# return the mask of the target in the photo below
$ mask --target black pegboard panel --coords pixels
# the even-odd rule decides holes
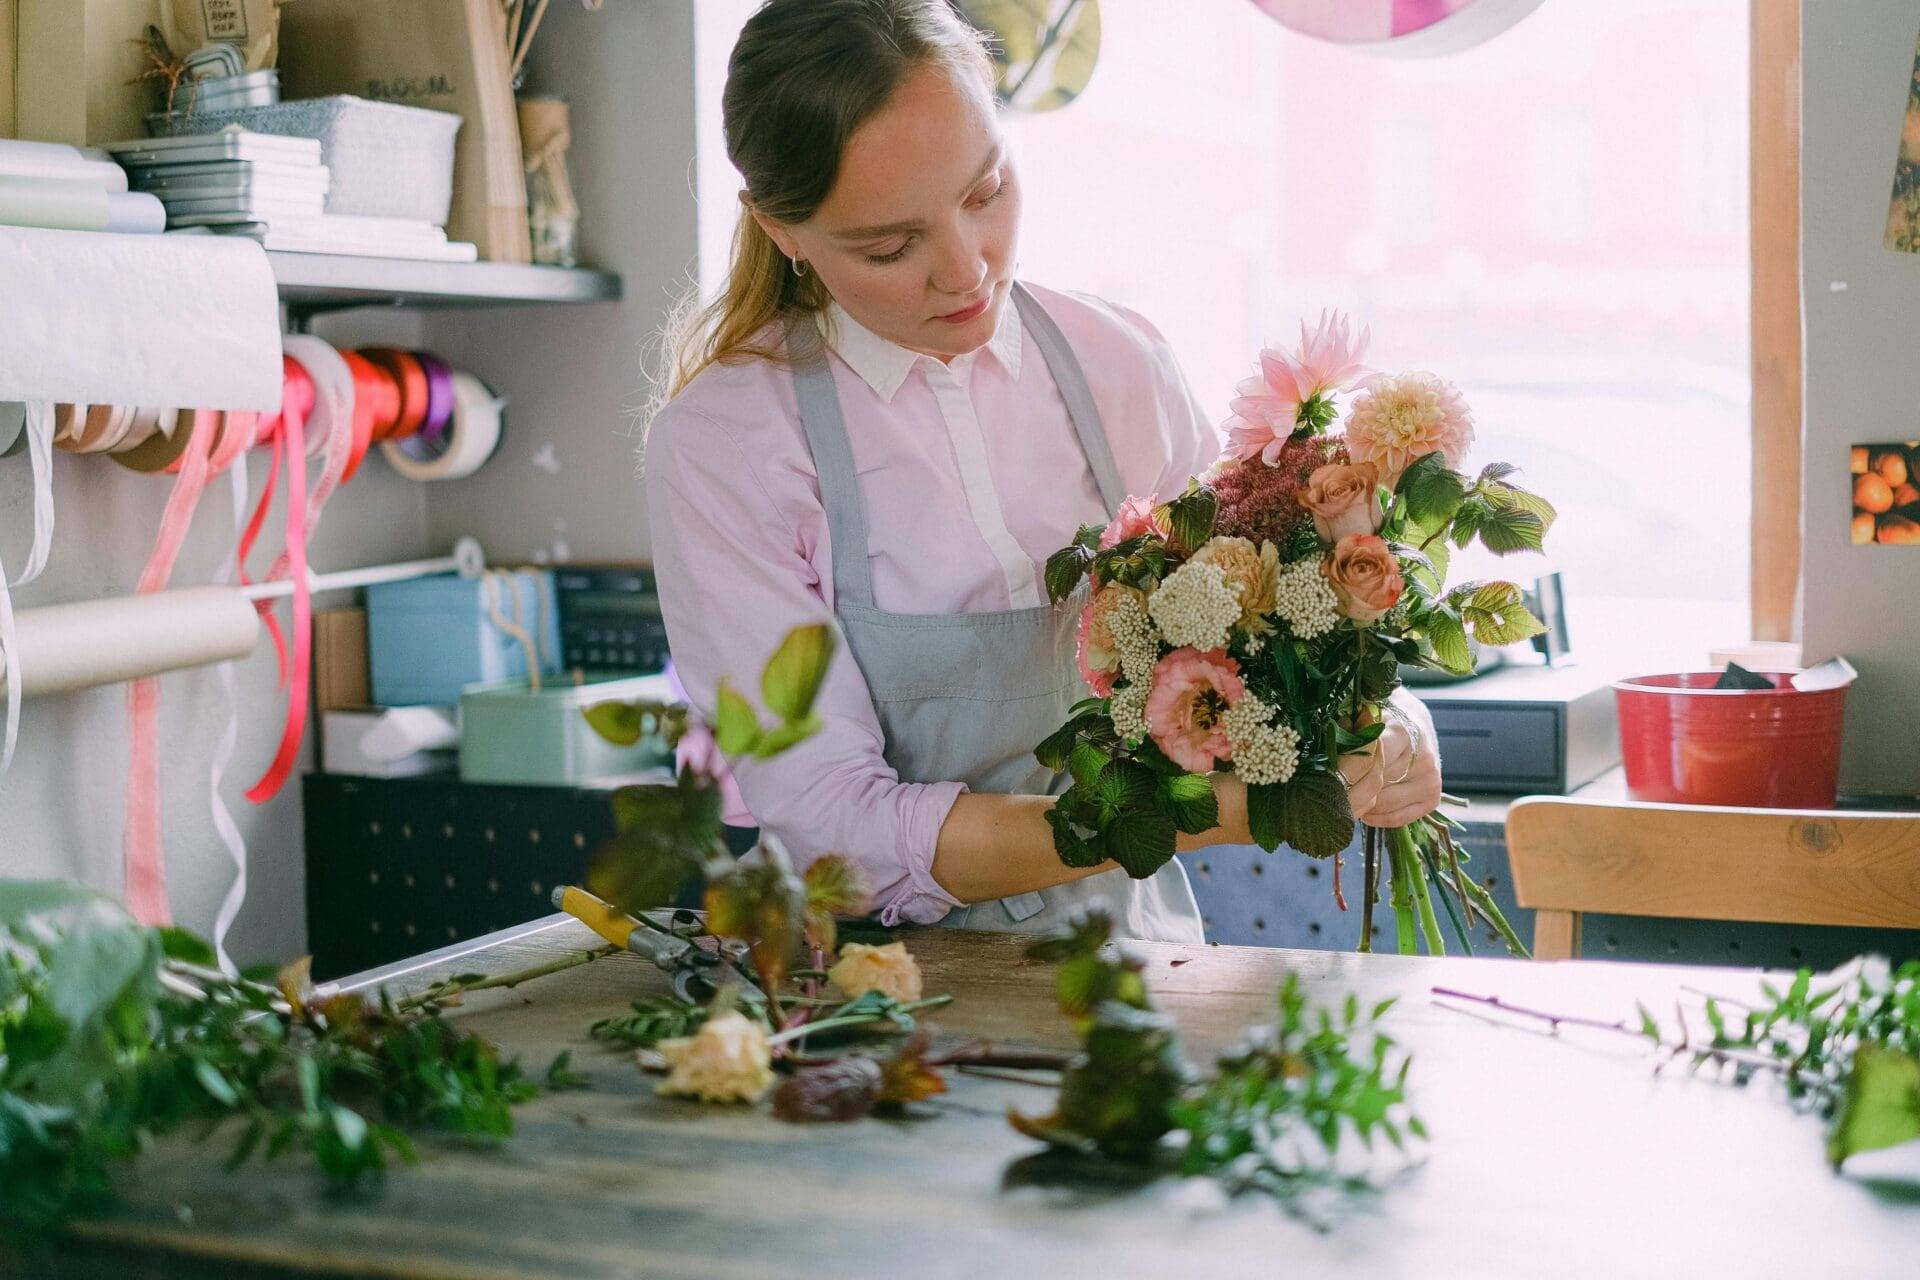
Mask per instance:
[[[1332,897],[1332,861],[1315,861],[1283,849],[1270,855],[1254,846],[1219,846],[1183,855],[1211,940],[1223,944],[1351,950],[1359,938],[1361,860],[1357,841],[1346,851],[1342,883],[1350,910],[1342,914]],[[1897,962],[1920,955],[1920,931],[1843,928],[1594,915],[1583,918],[1582,953],[1584,958],[1698,965],[1731,965],[1786,969],[1831,967],[1862,952],[1881,952]],[[1470,822],[1460,847],[1470,856],[1464,869],[1487,888],[1522,940],[1531,943],[1533,912],[1518,908],[1510,886],[1503,825]],[[1390,906],[1377,905],[1373,924],[1375,948],[1392,950],[1394,921]],[[1504,945],[1482,924],[1472,937],[1475,955],[1505,955]],[[1441,918],[1450,953],[1456,948],[1451,926]]]
[[[579,883],[591,854],[614,832],[607,790],[465,784],[453,776],[390,779],[318,774],[304,779],[308,942],[316,978],[333,978],[551,914],[550,892],[556,884]],[[729,832],[735,851],[750,844],[752,833]]]

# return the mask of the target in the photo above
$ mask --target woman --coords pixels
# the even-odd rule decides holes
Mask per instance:
[[[695,707],[710,713],[720,677],[751,678],[791,627],[833,616],[846,643],[819,696],[822,732],[773,761],[736,761],[735,778],[752,817],[803,862],[833,851],[865,871],[880,919],[1020,931],[1045,929],[1081,902],[1104,902],[1123,935],[1169,941],[1203,940],[1196,902],[1178,860],[1141,882],[1112,865],[1076,871],[1059,863],[1045,816],[1056,781],[1031,754],[1079,697],[1071,607],[1047,604],[1041,566],[1084,523],[1106,523],[1128,494],[1175,493],[1215,459],[1219,446],[1160,334],[1140,316],[1101,301],[1014,282],[1020,187],[995,119],[991,69],[978,38],[942,0],[770,0],[745,26],[732,54],[723,105],[727,148],[746,185],[726,290],[680,340],[670,399],[651,422],[644,466],[654,560],[674,663]],[[1440,790],[1430,722],[1411,698],[1372,754],[1345,762],[1357,814],[1379,825],[1401,825],[1433,809]],[[1248,841],[1243,784],[1216,774],[1220,827],[1181,839],[1181,849]]]

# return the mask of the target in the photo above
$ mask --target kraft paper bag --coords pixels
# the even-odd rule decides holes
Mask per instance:
[[[483,259],[519,263],[530,262],[530,240],[519,132],[506,51],[505,13],[498,0],[291,0],[281,11],[281,80],[284,99],[344,94],[456,113],[465,121],[457,136],[452,209],[447,230],[452,239],[475,242]]]

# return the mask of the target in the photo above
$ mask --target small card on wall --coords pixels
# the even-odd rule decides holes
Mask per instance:
[[[1920,543],[1920,441],[1852,445],[1850,452],[1850,476],[1852,509],[1851,540],[1855,545]]]

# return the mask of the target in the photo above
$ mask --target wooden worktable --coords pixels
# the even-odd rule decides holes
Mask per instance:
[[[1666,1009],[1683,982],[1737,995],[1752,988],[1753,974],[1630,966],[1443,960],[1233,948],[1151,946],[1148,977],[1199,1062],[1267,1014],[1279,975],[1293,966],[1323,999],[1402,997],[1388,1022],[1412,1053],[1415,1100],[1435,1137],[1425,1160],[1372,1196],[1319,1207],[1319,1226],[1257,1197],[1231,1204],[1206,1182],[1087,1188],[1008,1174],[1035,1146],[1006,1126],[1007,1106],[1045,1112],[1052,1093],[1030,1085],[968,1076],[913,1120],[796,1128],[759,1111],[656,1098],[627,1055],[593,1045],[585,1026],[659,986],[656,972],[628,956],[613,957],[512,990],[477,993],[455,1016],[540,1069],[563,1047],[592,1078],[592,1089],[545,1097],[519,1110],[517,1135],[501,1149],[424,1142],[424,1160],[366,1198],[328,1200],[299,1160],[222,1175],[215,1150],[171,1144],[141,1160],[114,1215],[88,1223],[33,1275],[500,1277],[1080,1276],[1551,1277],[1908,1277],[1920,1273],[1920,1185],[1826,1170],[1821,1126],[1769,1098],[1675,1075],[1655,1079],[1647,1053],[1633,1041],[1558,1041],[1436,1008],[1427,991],[1439,982],[1576,1014],[1630,1015],[1635,998]],[[907,935],[933,991],[958,997],[938,1018],[945,1036],[1068,1048],[1047,968],[1024,962],[1017,938],[929,929]],[[451,972],[513,970],[594,942],[582,925],[560,916],[378,976],[410,989]]]

